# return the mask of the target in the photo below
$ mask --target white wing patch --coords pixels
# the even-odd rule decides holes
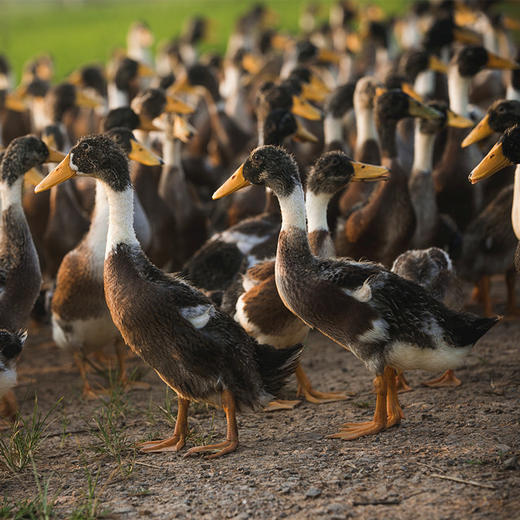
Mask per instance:
[[[205,304],[192,307],[187,307],[180,309],[180,313],[182,317],[191,323],[194,328],[200,329],[206,326],[210,319],[215,313],[214,305]]]
[[[257,245],[263,242],[265,242],[267,237],[265,235],[261,236],[237,232],[238,231],[225,231],[220,235],[220,239],[227,243],[231,243],[235,244],[238,248],[244,255],[248,255],[251,250]]]
[[[372,327],[363,333],[359,337],[358,335],[357,341],[364,343],[368,343],[375,342],[384,341],[388,340],[388,323],[383,319],[377,319],[372,321]]]

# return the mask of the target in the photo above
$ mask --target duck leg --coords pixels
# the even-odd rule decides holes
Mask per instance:
[[[393,377],[389,371],[389,374],[387,392],[387,401],[386,405],[387,411],[387,421],[386,428],[393,426],[400,423],[401,419],[404,418],[404,414],[399,403],[398,396],[398,386],[397,382],[400,375],[396,374],[394,369],[389,369],[394,371]]]
[[[318,404],[332,402],[349,399],[349,396],[341,393],[326,393],[317,391],[312,387],[311,383],[300,364],[298,364],[295,372],[298,383],[297,397],[303,396],[310,403]]]
[[[226,415],[227,427],[227,431],[226,440],[220,443],[210,445],[193,447],[184,456],[191,456],[199,453],[216,451],[217,452],[205,457],[209,459],[219,457],[231,452],[235,451],[238,445],[238,429],[236,419],[236,408],[234,395],[227,389],[222,392],[222,404]]]
[[[188,424],[187,419],[190,400],[178,396],[178,412],[174,432],[172,437],[164,440],[150,441],[139,444],[142,452],[163,452],[172,451],[177,452],[184,447],[188,431]]]
[[[480,283],[480,292],[481,300],[483,304],[484,308],[484,314],[489,317],[494,316],[492,305],[490,294],[490,277],[486,275],[481,278]]]
[[[387,421],[387,390],[390,376],[395,380],[395,371],[389,367],[386,367],[383,374],[377,375],[374,381],[374,385],[377,397],[376,400],[376,407],[372,421],[357,423],[348,423],[344,424],[342,429],[337,433],[328,436],[328,438],[337,438],[345,440],[353,440],[362,436],[375,434],[385,429]]]
[[[81,378],[83,382],[83,387],[82,394],[84,398],[90,400],[97,399],[103,395],[107,391],[94,391],[89,382],[87,376],[87,369],[85,364],[84,355],[80,352],[74,352],[74,359],[77,367],[80,373]]]
[[[300,400],[284,400],[278,399],[270,402],[268,404],[264,409],[264,411],[269,412],[281,410],[291,410],[302,403]]]
[[[505,277],[507,289],[507,307],[506,314],[512,317],[516,317],[520,315],[520,310],[517,306],[516,299],[515,287],[516,277],[516,273],[514,269],[511,269],[506,272]]]
[[[408,383],[405,377],[403,372],[398,372],[396,376],[396,380],[397,390],[398,393],[403,393],[408,392],[412,390],[412,388]]]
[[[127,390],[136,389],[146,390],[150,390],[151,386],[147,383],[139,381],[130,381],[128,378],[126,368],[126,346],[119,338],[115,343],[116,354],[118,362],[119,374],[118,379],[121,386]]]
[[[445,387],[456,387],[461,385],[463,383],[455,375],[453,370],[449,369],[443,374],[438,378],[423,383],[423,385],[434,388]]]

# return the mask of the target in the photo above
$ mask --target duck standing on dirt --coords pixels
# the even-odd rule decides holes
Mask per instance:
[[[259,345],[231,318],[217,309],[206,296],[177,276],[165,274],[151,263],[144,254],[135,236],[132,217],[133,195],[126,157],[112,140],[105,136],[82,138],[67,156],[36,188],[37,193],[76,175],[90,175],[104,183],[109,205],[109,225],[104,264],[104,283],[106,300],[114,323],[131,349],[154,369],[165,383],[178,394],[179,403],[177,421],[173,437],[162,441],[144,443],[143,451],[179,451],[184,445],[187,433],[187,414],[190,401],[200,401],[224,408],[227,420],[227,436],[225,442],[190,449],[186,455],[216,451],[211,457],[221,456],[235,450],[239,444],[235,411],[257,407],[273,398],[295,368],[301,351],[301,345],[280,351],[266,345]]]
[[[377,433],[400,422],[403,415],[399,403],[396,387],[396,370],[422,369],[436,371],[460,366],[475,343],[497,322],[498,318],[482,318],[470,314],[454,312],[430,296],[423,288],[396,275],[377,264],[352,261],[348,259],[319,259],[311,254],[307,237],[304,195],[296,163],[283,149],[271,146],[264,146],[254,150],[246,161],[213,195],[216,199],[250,184],[263,184],[272,189],[278,197],[282,214],[282,226],[279,236],[275,267],[276,285],[281,299],[290,310],[306,323],[350,351],[363,362],[376,377],[374,382],[377,395],[376,410],[372,420],[361,424],[347,424],[333,437],[350,440],[366,435]]]
[[[2,402],[2,407],[0,411],[1,416],[13,420],[17,412],[17,406],[12,389],[15,385],[17,380],[16,367],[16,360],[19,356],[21,352],[27,336],[27,331],[11,332],[5,329],[0,329],[0,398]]]

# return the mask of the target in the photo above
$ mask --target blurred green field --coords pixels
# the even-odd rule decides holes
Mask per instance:
[[[18,78],[23,65],[28,59],[38,53],[49,52],[55,57],[57,78],[62,78],[79,65],[90,62],[105,62],[113,48],[126,45],[126,33],[129,26],[134,20],[146,20],[156,36],[156,44],[179,33],[186,19],[196,14],[204,14],[214,20],[213,40],[204,46],[223,51],[235,19],[257,0],[151,0],[147,1],[129,0],[52,1],[30,0],[2,0],[0,4],[0,51],[8,56]],[[270,6],[279,14],[278,25],[292,31],[297,30],[298,18],[308,0],[267,0],[263,3]],[[403,11],[412,0],[374,0],[360,3],[379,3],[389,12]],[[334,0],[322,0],[322,18],[328,17],[328,8]]]

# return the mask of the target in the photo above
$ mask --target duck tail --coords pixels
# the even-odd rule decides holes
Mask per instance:
[[[269,345],[263,344],[256,344],[256,359],[265,391],[273,396],[278,394],[288,379],[294,372],[298,363],[303,349],[303,345],[299,344],[283,349],[277,349]]]
[[[497,316],[492,318],[482,317],[475,317],[469,325],[470,326],[465,327],[465,332],[463,340],[464,345],[471,345],[475,343],[491,329],[495,325],[502,320],[502,316]]]

